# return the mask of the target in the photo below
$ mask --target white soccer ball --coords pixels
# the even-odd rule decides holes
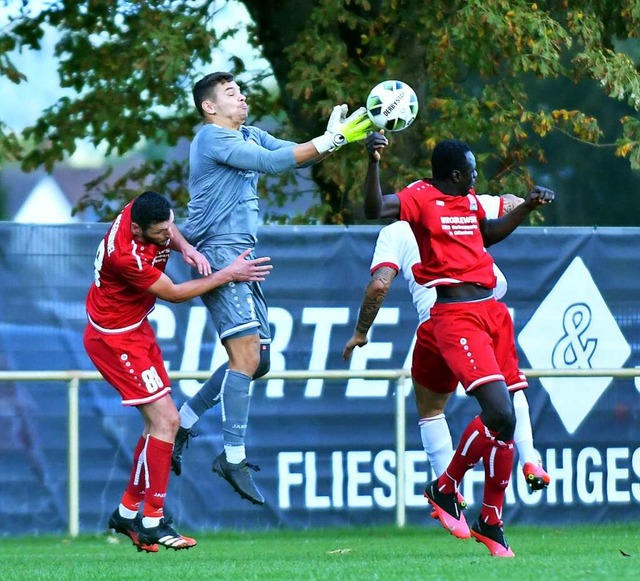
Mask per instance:
[[[373,87],[368,96],[366,102],[367,113],[371,120],[378,128],[393,132],[402,131],[411,125],[418,113],[418,99],[413,89],[407,84],[402,81],[394,80],[386,80]]]

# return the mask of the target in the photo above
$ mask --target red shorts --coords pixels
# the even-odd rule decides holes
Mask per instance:
[[[428,319],[417,328],[416,341],[413,352],[411,373],[414,380],[421,385],[436,393],[445,394],[454,392],[459,382],[440,353],[434,336],[432,319]]]
[[[431,310],[431,318],[437,346],[447,364],[468,393],[479,386],[494,381],[504,381],[510,391],[517,391],[529,387],[526,378],[519,368],[514,338],[513,322],[505,304],[492,298],[483,301],[454,303],[435,303]]]
[[[140,326],[131,331],[114,334],[101,333],[90,324],[86,325],[83,341],[87,353],[98,370],[103,376],[122,396],[122,404],[132,406],[150,403],[163,397],[171,392],[170,381],[164,365],[162,353],[157,343],[154,331],[146,319]]]

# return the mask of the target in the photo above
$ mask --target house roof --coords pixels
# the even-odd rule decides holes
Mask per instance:
[[[0,171],[0,188],[5,194],[5,208],[8,220],[14,220],[30,196],[39,185],[52,179],[68,201],[70,211],[86,193],[86,184],[104,173],[106,166],[94,168],[79,168],[65,164],[61,164],[56,166],[50,174],[41,169],[26,173],[16,165],[8,165]],[[109,178],[112,182],[140,162],[140,156],[132,156],[131,158],[114,166],[114,174]],[[92,210],[87,210],[78,214],[77,218],[83,221],[97,221],[97,217]],[[68,218],[71,222],[71,214]]]

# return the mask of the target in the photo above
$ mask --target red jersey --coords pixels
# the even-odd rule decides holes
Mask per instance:
[[[417,282],[428,287],[444,285],[449,286],[464,283],[474,283],[489,288],[494,288],[496,284],[493,259],[484,247],[484,242],[479,227],[479,221],[487,217],[485,211],[473,192],[465,196],[456,196],[446,195],[426,180],[420,180],[411,184],[398,193],[400,201],[400,219],[409,222],[418,244],[421,261],[412,267],[413,273]]]
[[[88,293],[86,304],[87,313],[90,324],[103,333],[118,333],[128,331],[139,326],[155,306],[156,297],[147,291],[160,277],[164,271],[170,254],[169,241],[162,247],[152,243],[146,243],[135,240],[131,231],[131,202],[124,209],[114,221],[98,248],[94,265],[94,281]]]

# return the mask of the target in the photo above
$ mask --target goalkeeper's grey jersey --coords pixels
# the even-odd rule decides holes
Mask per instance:
[[[296,167],[293,151],[295,143],[277,139],[265,131],[253,126],[242,126],[239,131],[227,129],[213,124],[206,124],[199,131],[192,142],[190,150],[190,161],[188,217],[183,233],[189,242],[199,248],[206,244],[245,244],[254,246],[257,240],[258,216],[258,201],[257,184],[260,173],[273,174],[281,173],[288,169]]]

